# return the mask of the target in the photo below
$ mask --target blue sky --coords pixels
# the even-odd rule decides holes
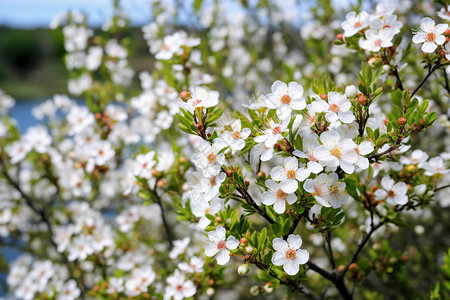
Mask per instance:
[[[26,28],[39,27],[47,27],[54,16],[61,12],[75,9],[81,12],[86,12],[89,16],[89,20],[92,25],[101,25],[112,13],[112,0],[0,0],[0,25],[6,25],[14,27]],[[138,24],[143,24],[148,22],[150,17],[150,0],[126,0],[122,1],[121,5],[132,17],[133,23]]]

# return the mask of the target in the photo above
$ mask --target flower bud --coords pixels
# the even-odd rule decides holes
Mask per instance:
[[[260,292],[260,290],[259,286],[252,286],[250,289],[250,294],[253,296],[258,296]]]
[[[322,100],[326,100],[327,99],[327,95],[325,94],[321,94],[320,97]]]
[[[343,40],[343,35],[344,34],[340,33],[338,34],[337,34],[336,38],[339,40]]]
[[[228,177],[232,177],[233,171],[229,169],[227,171],[226,169],[226,174]]]
[[[401,126],[405,125],[407,121],[406,118],[402,117],[400,117],[399,119],[398,117],[398,121],[397,119],[399,125]]]
[[[444,56],[445,58],[445,54],[446,54],[444,50],[440,49],[439,52],[439,56],[443,58]]]
[[[257,177],[260,178],[264,178],[265,177],[265,173],[263,171],[259,171],[257,174]]]
[[[352,99],[350,98],[355,98],[357,94],[357,91],[355,86],[354,85],[350,85],[345,88],[345,93],[346,97]]]
[[[369,66],[371,66],[373,68],[378,68],[382,66],[383,64],[383,62],[381,58],[377,57],[374,57],[370,58],[368,62]]]
[[[427,188],[426,184],[422,184],[415,186],[414,191],[418,196],[423,196],[427,189]]]
[[[241,238],[240,241],[240,245],[238,245],[242,247],[247,246],[248,242],[249,241],[245,238]]]
[[[250,270],[248,263],[247,263],[240,265],[238,268],[238,274],[242,276],[248,274]]]
[[[350,271],[357,270],[358,269],[358,265],[355,263],[353,263],[349,265],[349,269]]]
[[[184,91],[180,93],[180,98],[185,102],[190,99],[191,95],[189,92],[190,91]]]
[[[450,29],[448,29],[445,31],[445,35],[450,35]]]
[[[211,297],[215,294],[215,290],[214,289],[210,287],[210,289],[209,287],[206,291],[206,295],[209,297]]]
[[[382,69],[384,73],[386,73],[390,72],[391,67],[389,66],[391,65],[384,65]]]
[[[216,217],[215,220],[216,223],[220,223],[222,220],[220,217]]]
[[[254,250],[254,248],[252,246],[248,245],[247,245],[245,249],[246,252],[250,254],[252,254]]]
[[[264,287],[264,291],[269,294],[273,293],[274,290],[273,285],[272,287],[269,281],[268,283],[266,283]]]

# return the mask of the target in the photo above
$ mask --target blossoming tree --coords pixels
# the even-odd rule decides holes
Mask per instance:
[[[329,1],[320,1],[310,10],[314,18],[297,25],[297,3],[272,1],[253,4],[243,0],[237,12],[222,3],[152,1],[153,20],[142,28],[152,59],[152,66],[136,75],[131,56],[133,43],[126,33],[131,20],[115,0],[115,15],[99,29],[88,29],[85,16],[75,12],[59,15],[50,26],[63,29],[66,54],[64,58],[70,77],[67,88],[72,96],[84,98],[82,103],[60,94],[35,107],[32,114],[42,123],[20,132],[16,121],[7,114],[15,100],[1,92],[0,157],[2,199],[0,215],[0,234],[4,248],[17,248],[22,256],[9,263],[7,282],[11,295],[21,299],[169,299],[262,296],[273,294],[295,298],[371,298],[428,295],[445,298],[447,292],[437,276],[424,288],[410,277],[426,255],[437,256],[448,248],[448,195],[449,123],[447,114],[450,90],[447,71],[450,54],[449,7],[426,2],[411,10],[406,0],[397,6],[364,4],[345,14],[333,10]],[[432,250],[418,243],[417,234],[435,241],[445,239]],[[183,13],[190,22],[180,31],[177,21]],[[438,233],[434,240],[426,225],[429,221]],[[434,266],[428,274],[434,274],[440,265],[432,259]],[[443,269],[448,275],[448,256]]]

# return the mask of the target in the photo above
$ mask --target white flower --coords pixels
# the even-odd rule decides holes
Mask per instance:
[[[59,292],[58,296],[55,298],[58,300],[72,300],[77,299],[80,295],[80,290],[77,286],[75,280],[71,279],[65,284]]]
[[[442,45],[445,41],[445,36],[442,34],[448,29],[448,24],[441,24],[435,25],[435,21],[430,18],[426,17],[421,20],[420,24],[420,28],[416,34],[413,37],[412,41],[417,44],[424,43],[422,47],[422,51],[426,53],[431,53],[435,51],[438,45]]]
[[[284,160],[283,166],[278,166],[272,169],[270,173],[271,178],[277,181],[281,181],[280,183],[286,193],[292,193],[296,191],[298,187],[298,181],[303,181],[309,176],[309,172],[304,168],[299,168],[298,162],[297,158],[293,157],[289,157]]]
[[[357,13],[353,11],[346,14],[346,20],[341,23],[342,28],[344,29],[344,33],[343,36],[346,37],[350,37],[354,35],[361,30],[369,26],[370,22],[370,17],[368,13],[364,11],[362,11],[359,15],[355,14]]]
[[[405,205],[408,201],[408,196],[406,195],[407,191],[407,187],[404,182],[400,182],[396,183],[393,179],[386,175],[382,178],[381,185],[384,189],[376,189],[375,194],[377,200],[386,199],[387,203],[391,205]]]
[[[268,128],[264,130],[263,134],[260,135],[255,137],[254,140],[255,142],[260,143],[264,142],[264,145],[268,148],[269,148],[273,147],[275,143],[279,140],[283,138],[282,133],[286,130],[290,120],[289,119],[285,119],[281,124],[276,123],[272,120],[269,120]]]
[[[222,149],[216,144],[211,145],[206,141],[202,140],[196,147],[197,152],[193,155],[192,160],[198,170],[202,171],[202,172],[205,177],[216,176],[220,171],[221,165],[225,164],[225,156],[223,153],[219,154],[217,153]]]
[[[345,183],[341,182],[338,182],[338,175],[335,173],[328,174],[322,173],[314,179],[310,179],[306,180],[303,186],[304,190],[312,194],[320,205],[327,207],[339,208],[350,197],[345,191]]]
[[[358,156],[355,150],[356,144],[349,138],[341,140],[340,134],[336,130],[331,130],[321,133],[320,139],[323,144],[322,146],[318,147],[316,156],[321,164],[326,165],[331,167],[335,167],[340,166],[342,170],[348,174],[354,173],[354,165],[358,160]]]
[[[181,42],[179,34],[179,32],[177,32],[171,35],[165,36],[159,51],[156,54],[155,58],[159,60],[167,60],[171,58],[175,53],[179,51],[181,46]]]
[[[382,48],[387,48],[393,46],[392,40],[394,36],[393,31],[387,30],[380,30],[370,29],[365,32],[366,39],[360,39],[359,42],[360,47],[368,51],[377,52]]]
[[[27,143],[23,141],[15,141],[15,142],[11,144],[6,147],[6,151],[11,158],[10,163],[14,164],[24,159],[28,153],[32,150],[32,146]]]
[[[367,158],[362,155],[366,155],[372,152],[374,149],[372,142],[368,141],[364,141],[359,146],[358,144],[356,148],[355,146],[355,150],[358,155],[358,159],[356,163],[357,166],[361,169],[367,169],[369,166],[369,162],[368,158]]]
[[[273,205],[274,210],[279,214],[283,214],[286,209],[286,203],[291,204],[295,203],[298,197],[294,193],[297,188],[293,189],[292,190],[290,186],[286,187],[291,191],[289,193],[284,190],[285,186],[270,179],[269,179],[264,183],[270,190],[263,192],[261,200],[263,204],[268,205]]]
[[[216,106],[219,102],[219,93],[216,91],[209,91],[205,88],[201,87],[194,87],[189,91],[191,92],[190,97],[186,102],[182,102],[184,101],[179,102],[179,106],[193,113],[194,113],[195,108],[206,108]]]
[[[411,154],[410,157],[403,156],[400,158],[400,162],[405,165],[413,165],[418,164],[418,167],[421,168],[423,167],[426,161],[429,157],[429,155],[425,152],[419,149],[415,149]]]
[[[208,236],[211,242],[207,242],[205,249],[205,254],[209,257],[214,256],[217,261],[218,265],[223,265],[227,263],[230,259],[230,250],[234,250],[238,247],[239,243],[234,236],[230,235],[226,241],[225,240],[226,234],[226,230],[220,225],[216,227],[216,230],[208,232]]]
[[[303,87],[299,84],[295,82],[291,82],[287,85],[281,81],[277,81],[273,83],[271,89],[272,93],[267,95],[267,101],[273,108],[277,108],[276,112],[278,117],[282,120],[288,118],[293,110],[300,110],[306,108],[306,102],[303,97]]]
[[[351,106],[351,102],[343,95],[339,93],[335,92],[330,92],[328,95],[328,102],[321,99],[318,99],[312,103],[313,106],[317,112],[327,112],[325,117],[328,122],[333,123],[337,122],[339,120],[346,124],[353,122],[355,118],[352,111],[350,110]]]
[[[441,157],[433,157],[435,158],[431,158],[428,162],[423,165],[423,167],[425,170],[425,175],[430,176],[438,175],[442,175],[450,172],[450,171],[446,166],[445,162],[444,161]]]
[[[190,259],[189,263],[185,262],[180,263],[178,267],[183,271],[189,273],[201,273],[203,270],[204,263],[203,259],[202,259],[198,257],[194,256]]]
[[[132,278],[128,279],[125,285],[126,293],[129,296],[136,296],[142,293],[147,292],[149,285],[155,280],[156,274],[149,265],[145,267],[137,268],[133,269],[132,274]]]
[[[114,294],[122,292],[124,289],[123,282],[124,284],[124,280],[125,279],[121,278],[110,277],[108,287],[105,291],[109,294]]]
[[[234,119],[231,123],[224,126],[226,132],[219,137],[224,142],[226,146],[230,146],[233,154],[238,150],[242,150],[245,146],[245,140],[249,137],[251,133],[251,129],[247,128],[241,129],[241,121],[238,119]]]
[[[307,164],[307,169],[309,173],[307,174],[306,179],[311,173],[318,174],[323,170],[323,166],[318,162],[316,155],[316,150],[320,145],[317,134],[313,133],[309,133],[303,137],[303,152],[298,150],[294,150],[293,154],[298,157],[302,158],[306,158],[310,161]]]
[[[447,21],[450,21],[450,5],[449,5],[442,7],[440,11],[437,14],[439,17]]]
[[[201,191],[204,195],[204,201],[208,201],[215,197],[219,192],[219,189],[222,183],[226,178],[226,177],[225,173],[221,172],[218,175],[207,177],[200,179],[200,181],[198,185]]]
[[[92,114],[88,109],[89,108],[78,106],[73,106],[70,110],[67,116],[67,120],[69,124],[70,129],[69,134],[72,135],[82,132],[84,129],[93,124],[95,120],[93,115]]]
[[[274,265],[279,266],[283,266],[284,271],[290,276],[296,275],[299,271],[299,265],[308,262],[309,258],[309,252],[306,250],[300,248],[302,244],[302,240],[300,236],[294,234],[290,234],[287,239],[287,242],[280,238],[275,238],[272,243],[275,251],[273,255],[271,260]]]
[[[189,237],[185,237],[184,239],[178,240],[173,241],[173,247],[169,254],[169,256],[171,259],[175,259],[176,258],[185,251],[190,242],[190,238]]]
[[[195,295],[196,289],[193,282],[190,280],[185,281],[185,276],[177,269],[174,274],[167,278],[167,283],[169,284],[166,288],[165,292],[164,299],[183,300],[181,299],[189,298]]]

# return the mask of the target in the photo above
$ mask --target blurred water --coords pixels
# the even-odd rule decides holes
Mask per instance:
[[[19,128],[22,133],[29,127],[37,124],[39,122],[32,116],[32,109],[37,106],[45,100],[43,99],[33,99],[29,100],[21,101],[16,101],[15,105],[10,112],[10,116],[16,120]]]

